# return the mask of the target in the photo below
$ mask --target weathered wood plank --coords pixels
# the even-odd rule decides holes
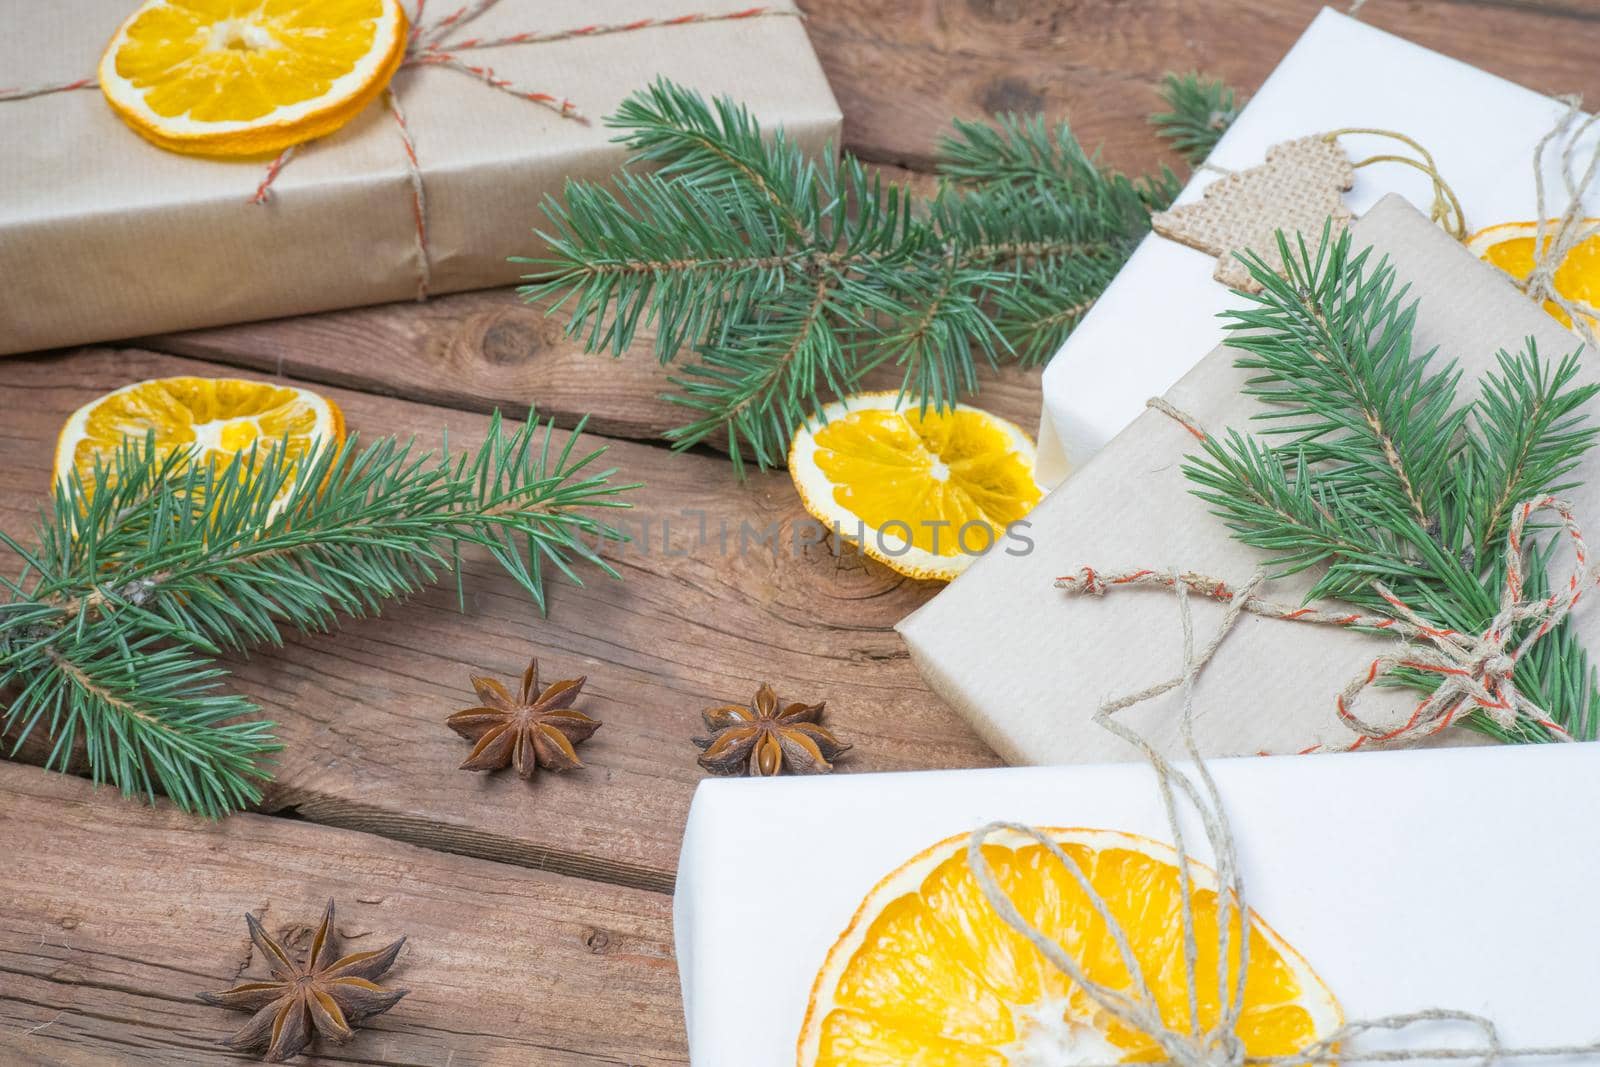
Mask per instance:
[[[563,334],[570,317],[523,304],[513,288],[444,296],[425,303],[401,303],[244,324],[144,339],[137,343],[146,348],[468,411],[523,410],[531,404],[569,429],[587,415],[590,431],[615,437],[660,440],[669,429],[691,421],[686,409],[664,399],[673,369],[660,366],[651,351],[648,330],[625,358],[585,353],[579,343]],[[1031,428],[1039,412],[1038,371],[1012,366],[981,373],[982,405]],[[883,176],[928,195],[937,183],[931,176],[882,166]],[[866,389],[898,388],[902,376],[892,367],[882,367],[867,378]]]
[[[794,698],[830,701],[830,719],[855,747],[845,766],[865,770],[991,765],[996,758],[921,682],[891,626],[936,591],[854,555],[838,558],[817,545],[793,547],[796,520],[804,515],[786,474],[738,483],[720,457],[673,454],[657,446],[616,442],[607,457],[628,481],[644,481],[625,524],[640,541],[611,553],[625,581],[596,577],[584,588],[558,584],[546,620],[490,561],[469,558],[465,576],[466,612],[458,612],[454,589],[433,589],[375,619],[347,622],[337,635],[291,638],[283,650],[259,652],[234,664],[237,687],[259,702],[286,744],[265,808],[438,848],[660,890],[669,887],[690,794],[701,776],[689,738],[701,731],[700,709],[749,696],[764,679]],[[582,750],[588,769],[532,781],[457,771],[467,746],[442,724],[448,713],[471,702],[468,672],[515,676],[536,653],[548,678],[589,675],[583,708],[607,724]],[[50,444],[68,411],[127,380],[183,373],[228,373],[212,365],[134,350],[90,350],[67,357],[0,360],[0,388],[9,408],[0,439],[0,527],[23,536],[49,483]],[[482,433],[483,417],[331,389],[353,428],[369,434],[398,431],[436,442],[447,423],[452,441],[466,445]],[[777,545],[739,544],[745,526],[777,534]]]
[[[522,304],[513,289],[451,295],[426,302],[384,305],[144,339],[139,345],[161,351],[469,411],[523,411],[531,404],[569,429],[586,415],[588,430],[611,437],[660,440],[668,429],[693,421],[687,409],[663,399],[673,368],[661,366],[642,341],[624,358],[587,353],[563,333],[567,317]],[[1008,366],[981,374],[982,392],[973,402],[1031,428],[1039,412],[1039,370]],[[902,376],[892,367],[882,367],[871,374],[865,388],[898,388]]]
[[[215,1046],[247,1017],[197,1002],[193,994],[267,974],[248,942],[242,914],[254,912],[275,936],[301,936],[330,897],[338,903],[338,926],[349,949],[376,948],[403,934],[409,940],[387,982],[412,992],[347,1045],[295,1061],[304,1064],[480,1065],[686,1064],[668,901],[656,894],[435,852],[332,828],[253,814],[212,822],[119,799],[80,780],[0,761],[0,902],[0,1062],[17,1065],[118,1064],[178,1065],[249,1061]]]
[[[927,170],[952,117],[983,120],[997,111],[1041,112],[1053,119],[1069,118],[1086,144],[1103,146],[1107,161],[1124,170],[1145,172],[1159,161],[1173,162],[1151,134],[1145,120],[1160,105],[1155,89],[1164,72],[1197,68],[1246,91],[1257,87],[1320,8],[1320,0],[1047,0],[801,0],[810,34],[845,116],[844,145],[867,159]],[[1592,61],[1592,42],[1600,31],[1600,8],[1593,3],[1523,2],[1516,0],[1369,0],[1359,14],[1364,21],[1543,92],[1600,95],[1600,71]],[[1371,76],[1359,70],[1359,57],[1352,57],[1352,77]]]

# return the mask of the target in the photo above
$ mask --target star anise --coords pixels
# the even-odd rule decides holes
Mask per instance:
[[[405,942],[404,937],[381,949],[339,957],[339,939],[334,926],[335,905],[331,899],[314,936],[304,964],[294,962],[280,943],[268,935],[254,915],[245,914],[251,938],[267,962],[273,980],[247,982],[222,992],[198,994],[205,1003],[254,1013],[244,1027],[224,1042],[228,1047],[242,1051],[263,1050],[266,1062],[281,1062],[304,1050],[317,1035],[341,1044],[353,1037],[355,1024],[390,1010],[409,990],[384,988],[375,982],[390,969]]]
[[[749,706],[727,705],[710,708],[702,714],[713,736],[692,739],[703,751],[698,763],[715,775],[775,776],[782,773],[805,774],[829,773],[833,768],[832,760],[852,747],[839,741],[830,730],[819,725],[825,704],[807,705],[796,702],[780,709],[778,697],[770,685],[763,683]]]
[[[476,744],[461,768],[471,770],[493,770],[513,766],[522,778],[531,778],[539,766],[556,772],[583,767],[574,746],[586,740],[603,724],[570,707],[586,682],[586,677],[559,681],[540,691],[536,658],[525,671],[519,695],[514,699],[498,680],[474,676],[471,680],[482,706],[462,710],[450,715],[447,725]]]

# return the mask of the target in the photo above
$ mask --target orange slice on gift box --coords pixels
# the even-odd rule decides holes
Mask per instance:
[[[1475,255],[1520,281],[1527,279],[1534,269],[1538,224],[1533,221],[1500,224],[1478,231],[1468,238],[1467,245]],[[1585,315],[1592,329],[1600,326],[1600,267],[1600,233],[1580,242],[1568,253],[1555,272],[1554,283],[1556,291],[1569,300],[1597,310],[1595,315]],[[1573,323],[1566,311],[1552,301],[1545,301],[1544,308],[1569,328]],[[1551,241],[1559,220],[1551,220],[1546,227],[1545,246]],[[1600,224],[1600,219],[1588,218],[1581,224],[1586,228]]]
[[[805,508],[830,530],[896,571],[915,578],[950,580],[962,573],[976,557],[1005,542],[1007,526],[1023,518],[1043,495],[1034,479],[1035,447],[1028,435],[1011,422],[964,404],[943,412],[931,408],[923,413],[914,399],[900,399],[895,392],[864,393],[827,405],[795,433],[787,462]]]
[[[877,883],[830,952],[814,984],[799,1044],[799,1067],[1036,1067],[1044,1064],[1148,1062],[1167,1058],[1156,1042],[1114,1020],[993,912],[967,865],[968,836],[963,833],[925,851]],[[1136,835],[1093,829],[1047,829],[1042,831],[1076,861],[1125,933],[1168,1029],[1188,1032],[1189,1014],[1177,855],[1171,847]],[[1093,981],[1127,990],[1133,983],[1101,916],[1072,874],[1039,843],[1007,830],[988,837],[984,853],[998,882],[1025,918],[1074,957]],[[1338,1003],[1304,959],[1252,912],[1243,1009],[1235,1030],[1249,1057],[1289,1056],[1332,1034],[1344,1022]],[[1196,990],[1202,1032],[1219,1020],[1219,916],[1216,873],[1192,863],[1197,960]],[[1240,919],[1234,910],[1232,937],[1231,991],[1238,973]]]
[[[114,35],[99,64],[98,80],[112,108],[142,136],[163,148],[184,153],[223,156],[263,156],[334,131],[358,114],[387,84],[405,56],[409,29],[407,17],[397,0],[147,0]]]
[[[263,453],[283,441],[290,461],[296,461],[321,442],[342,443],[346,431],[341,410],[331,401],[304,388],[249,380],[178,377],[135,382],[85,404],[70,415],[59,435],[54,460],[54,482],[59,486],[77,472],[87,489],[93,488],[95,464],[111,469],[125,440],[143,441],[152,433],[159,452],[194,449],[196,461],[222,468],[237,454],[257,446]],[[292,492],[296,479],[289,477],[276,497],[281,502]]]

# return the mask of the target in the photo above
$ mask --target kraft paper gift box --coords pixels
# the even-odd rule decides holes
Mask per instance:
[[[1600,927],[1586,911],[1600,868],[1600,778],[1595,745],[1565,745],[1211,761],[1235,837],[1249,904],[1318,972],[1352,1021],[1437,1006],[1490,1016],[1511,1045],[1587,1043],[1600,1035],[1594,1003],[1600,984]],[[995,820],[1120,830],[1173,841],[1149,766],[1122,764],[704,782],[692,804],[679,868],[674,917],[691,1055],[695,1067],[792,1067],[813,981],[829,950],[875,883],[922,849]],[[1199,713],[1225,702],[1230,689],[1208,674],[1199,680]],[[1396,1041],[1400,1048],[1449,1043],[1440,1033],[1420,1033]],[[1197,826],[1187,824],[1188,849],[1208,861]],[[1569,1066],[1600,1062],[1590,1056],[1523,1062]]]
[[[1031,551],[1016,555],[993,550],[899,626],[915,664],[933,689],[962,714],[998,753],[1012,763],[1072,763],[1135,758],[1134,751],[1090,721],[1103,700],[1165,678],[1179,661],[1181,637],[1171,594],[1130,588],[1103,597],[1069,596],[1052,583],[1087,566],[1105,572],[1128,568],[1193,571],[1242,585],[1263,564],[1257,552],[1239,543],[1197,497],[1180,467],[1199,447],[1191,433],[1167,414],[1148,408],[1028,516]],[[1335,698],[1347,683],[1397,642],[1348,630],[1249,616],[1216,656],[1210,674],[1230,697],[1197,719],[1196,730],[1206,756],[1298,752],[1317,744],[1348,745],[1356,736],[1336,720]],[[1418,307],[1413,351],[1457,360],[1464,376],[1456,402],[1466,403],[1501,349],[1515,354],[1532,338],[1542,359],[1551,364],[1582,346],[1579,339],[1400,197],[1388,197],[1350,226],[1352,248],[1387,257]],[[1164,395],[1214,437],[1231,428],[1248,433],[1265,404],[1241,393],[1248,374],[1234,366],[1235,352],[1219,346]],[[1590,452],[1570,478],[1581,486],[1566,492],[1580,521],[1600,528],[1600,453]],[[1410,691],[1391,687],[1362,694],[1362,717],[1372,722],[1404,722],[1417,697]],[[1128,712],[1133,725],[1165,747],[1174,743],[1173,694]],[[1311,587],[1311,574],[1267,582],[1261,594],[1274,603],[1300,603]],[[1600,649],[1600,603],[1584,602],[1572,616],[1576,632],[1590,649]],[[1221,607],[1210,601],[1194,609],[1201,632],[1221,613]],[[1579,383],[1600,381],[1600,366],[1590,360],[1578,373]],[[1478,735],[1452,728],[1438,738],[1460,744]],[[1600,421],[1600,397],[1582,409],[1590,422]],[[1569,556],[1557,555],[1551,573],[1564,575]]]
[[[342,130],[300,149],[278,175],[267,204],[250,204],[268,161],[215,161],[169,153],[144,142],[115,115],[97,89],[0,102],[0,354],[411,298],[419,291],[419,258],[411,181],[396,120],[378,100]],[[819,152],[837,136],[841,117],[798,16],[773,14],[464,52],[503,79],[572,100],[587,122],[575,121],[451,69],[405,66],[392,82],[415,147],[425,192],[430,293],[513,284],[526,269],[506,257],[539,255],[539,204],[567,179],[603,179],[618,171],[627,154],[601,120],[631,93],[664,76],[710,96],[730,95],[747,104],[768,128],[782,127],[807,150]],[[0,42],[4,86],[35,86],[91,77],[106,44],[136,0],[52,0],[11,6]],[[750,8],[749,0],[502,0],[448,40],[668,18],[688,13],[725,14]],[[459,5],[432,4],[423,25]]]
[[[1532,162],[1536,144],[1563,115],[1566,105],[1325,8],[1244,108],[1212,153],[1209,163],[1233,171],[1260,165],[1269,147],[1287,140],[1353,127],[1375,127],[1405,133],[1427,148],[1461,201],[1469,230],[1537,217]],[[1228,290],[1212,278],[1215,258],[1158,235],[1148,235],[1044,371],[1039,460],[1040,483],[1052,486],[1082,464],[1142,411],[1147,399],[1164,391],[1193,366],[1195,357],[1221,341],[1223,331],[1217,316],[1229,303]],[[1359,169],[1344,202],[1359,215],[1388,193],[1400,194],[1425,211],[1434,195],[1427,177],[1403,165],[1381,164]],[[1377,152],[1408,151],[1392,142],[1365,135],[1340,139],[1353,161]],[[1219,175],[1199,168],[1176,202],[1193,203]],[[1557,151],[1551,150],[1545,168],[1550,190],[1559,190]],[[1590,196],[1588,215],[1600,213],[1599,190]],[[1378,76],[1350,78],[1352,68],[1382,72]],[[1548,208],[1550,215],[1566,206],[1563,198]],[[1592,146],[1600,130],[1594,130],[1582,144]]]

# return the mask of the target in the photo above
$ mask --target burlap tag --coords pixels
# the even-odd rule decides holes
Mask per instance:
[[[1235,254],[1246,248],[1261,255],[1276,269],[1282,266],[1277,250],[1276,231],[1317,235],[1331,217],[1334,234],[1341,233],[1352,217],[1340,194],[1353,186],[1354,170],[1348,157],[1335,141],[1319,135],[1277,144],[1268,150],[1264,164],[1228,175],[1204,189],[1201,201],[1155,214],[1151,224],[1156,233],[1218,257],[1214,278],[1235,289],[1259,290]]]

